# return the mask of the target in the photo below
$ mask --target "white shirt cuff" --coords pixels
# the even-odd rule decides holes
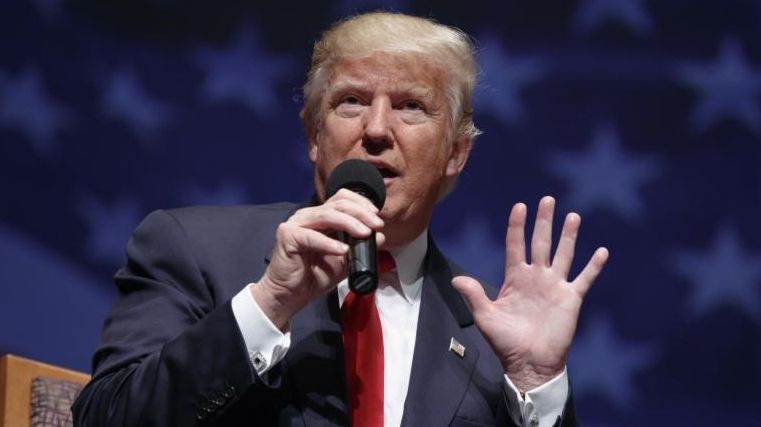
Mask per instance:
[[[563,372],[549,381],[523,394],[522,395],[506,374],[505,376],[506,383],[505,390],[511,417],[516,425],[530,427],[551,427],[562,414],[568,395],[569,388],[566,367]]]
[[[254,299],[250,287],[256,284],[250,283],[232,298],[232,310],[235,318],[244,340],[248,353],[250,362],[258,375],[262,375],[283,359],[290,345],[290,332],[282,333],[262,311]]]

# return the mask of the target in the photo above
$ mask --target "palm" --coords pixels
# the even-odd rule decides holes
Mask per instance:
[[[531,354],[538,365],[563,368],[564,360],[557,358],[566,353],[575,329],[576,319],[581,303],[581,296],[559,275],[548,267],[524,264],[510,268],[498,298],[493,302],[488,315],[479,320],[479,327],[487,337],[493,337],[492,344],[495,349],[499,349],[505,361],[518,359],[524,354]]]
[[[515,381],[534,386],[536,381],[549,379],[562,371],[575,329],[583,297],[607,260],[607,251],[602,248],[598,250],[579,276],[573,281],[568,281],[568,274],[573,260],[575,243],[581,218],[575,214],[568,214],[554,258],[549,257],[552,245],[551,235],[554,200],[546,196],[540,203],[531,244],[531,262],[527,262],[524,231],[526,219],[526,205],[516,205],[511,212],[506,240],[507,249],[505,279],[497,297],[493,302],[486,297],[480,285],[470,278],[458,277],[453,282],[470,304],[476,324],[502,362],[506,372]],[[524,375],[534,378],[526,381],[520,381]]]

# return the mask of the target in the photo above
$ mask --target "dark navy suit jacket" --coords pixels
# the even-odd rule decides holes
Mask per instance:
[[[200,425],[243,426],[347,426],[346,392],[338,300],[335,291],[313,302],[291,319],[291,346],[284,359],[261,377],[254,372],[231,308],[231,298],[248,283],[258,280],[263,275],[273,243],[276,226],[290,215],[297,206],[286,203],[257,206],[186,208],[152,213],[140,224],[127,245],[128,264],[115,275],[119,296],[105,322],[101,341],[93,359],[94,376],[73,407],[76,426],[187,426]],[[511,425],[503,389],[502,367],[476,328],[463,300],[450,284],[454,268],[430,241],[424,268],[425,276],[410,380],[402,426],[466,426]],[[570,397],[559,426],[576,425]],[[448,349],[452,337],[465,346],[464,358]]]

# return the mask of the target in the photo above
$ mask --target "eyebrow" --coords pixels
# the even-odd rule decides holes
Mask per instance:
[[[433,101],[435,97],[435,91],[427,86],[404,82],[390,84],[390,91],[392,94],[399,93],[408,94],[429,103]],[[352,90],[365,91],[370,91],[370,84],[362,81],[349,78],[344,78],[328,86],[328,95],[332,95]]]
[[[351,89],[363,91],[368,91],[369,84],[356,80],[344,78],[335,83],[331,83],[328,87],[328,93],[332,94],[339,92],[344,92]]]

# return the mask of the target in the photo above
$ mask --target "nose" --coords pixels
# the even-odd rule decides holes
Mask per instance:
[[[363,137],[363,144],[366,150],[371,154],[377,154],[389,147],[393,144],[392,120],[392,109],[389,98],[384,97],[379,97],[374,99],[366,113],[365,123]]]

